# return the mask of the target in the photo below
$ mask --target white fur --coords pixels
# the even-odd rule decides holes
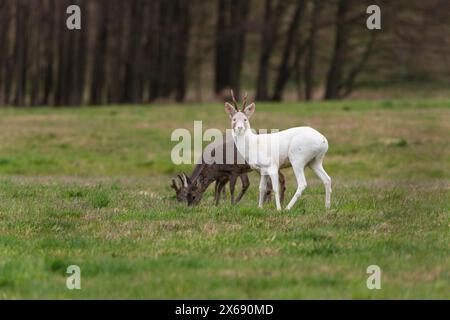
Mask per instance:
[[[238,151],[252,167],[260,172],[261,176],[260,184],[259,207],[262,207],[266,187],[267,177],[271,178],[276,201],[277,210],[281,210],[279,195],[278,172],[280,168],[292,166],[295,174],[298,186],[295,194],[287,206],[287,210],[291,209],[301,195],[307,185],[304,173],[304,169],[307,165],[314,171],[324,184],[326,193],[325,200],[326,209],[330,207],[331,189],[331,179],[325,171],[322,164],[325,155],[328,149],[328,141],[323,135],[314,129],[309,127],[297,127],[270,134],[256,134],[252,132],[248,119],[253,113],[256,105],[252,104],[247,106],[243,112],[239,112],[233,109],[232,105],[226,104],[226,110],[231,116],[233,130],[232,135]]]

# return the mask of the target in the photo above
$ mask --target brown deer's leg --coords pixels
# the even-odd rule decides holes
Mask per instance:
[[[241,180],[242,185],[242,189],[238,196],[237,197],[235,203],[236,204],[240,201],[248,189],[250,185],[249,179],[247,174],[244,173],[239,176]]]
[[[214,191],[214,195],[215,197],[217,192],[218,186],[218,182],[216,179],[215,184]]]
[[[284,200],[285,190],[286,190],[285,183],[285,178],[283,174],[279,170],[279,181],[280,197],[280,201],[282,204]]]
[[[218,190],[217,194],[218,196],[216,198],[216,206],[218,206],[220,200],[220,196],[225,186],[228,181],[226,180],[224,181],[219,181],[218,184]]]
[[[215,181],[215,186],[214,197],[216,206],[218,205],[220,196],[219,189],[220,181],[218,180]]]
[[[234,198],[235,184],[236,186],[237,176],[235,175],[231,175],[230,178],[230,196],[231,204],[235,204]]]
[[[264,200],[265,204],[266,202],[270,202],[271,198],[272,188],[273,190],[271,179],[267,179],[267,183],[266,192],[264,196]]]
[[[282,204],[284,200],[285,190],[286,190],[285,183],[285,178],[283,174],[282,174],[280,170],[278,174],[279,175],[280,201]],[[270,202],[271,198],[272,188],[272,184],[270,179],[268,179],[267,184],[267,188],[266,193],[264,198],[264,202]]]
[[[224,187],[222,190],[222,197],[224,201],[226,200],[227,196],[226,192],[226,188]],[[223,183],[226,185],[226,182]]]

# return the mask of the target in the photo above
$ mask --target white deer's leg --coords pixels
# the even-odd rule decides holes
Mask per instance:
[[[317,159],[313,162],[311,163],[310,167],[321,180],[323,182],[325,189],[325,206],[327,209],[330,208],[331,204],[331,191],[332,193],[331,184],[331,179],[328,175],[324,169],[322,164],[323,158],[319,159]]]
[[[271,174],[270,176],[272,183],[272,187],[275,195],[276,207],[278,211],[281,211],[280,197],[279,190],[279,185],[278,172],[278,168],[275,173]]]
[[[304,173],[304,166],[296,166],[295,168],[293,164],[293,167],[297,182],[298,186],[296,191],[293,197],[286,208],[286,210],[290,210],[293,207],[307,185],[306,180]]]
[[[259,189],[259,203],[258,207],[261,208],[263,207],[263,204],[264,196],[266,192],[267,179],[267,175],[261,174]]]

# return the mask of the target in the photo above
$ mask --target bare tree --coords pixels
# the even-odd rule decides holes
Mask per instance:
[[[308,101],[312,99],[314,87],[315,60],[316,59],[317,37],[319,17],[322,6],[320,0],[313,0],[313,6],[312,13],[310,18],[309,35],[309,40],[304,70],[305,88],[305,99]]]
[[[250,0],[245,1],[237,0],[218,0],[218,15],[217,13],[215,60],[215,93],[218,94],[224,89],[231,87],[235,89],[237,94],[239,94],[241,73],[245,48],[245,40],[247,28],[247,17],[249,12]]]
[[[353,25],[358,22],[356,30],[361,30],[360,12],[353,16],[349,14],[352,2],[349,0],[339,0],[336,15],[336,19],[335,38],[333,51],[330,65],[327,76],[324,99],[339,99],[348,95],[354,90],[356,78],[364,69],[372,53],[376,36],[376,31],[366,31],[369,39],[364,46],[360,57],[354,57],[349,58],[350,50],[355,51],[355,48],[350,48],[349,41]],[[355,61],[353,65],[350,64]]]
[[[274,0],[265,0],[264,17],[261,30],[261,46],[259,58],[257,82],[256,95],[256,99],[265,101],[269,99],[268,83],[269,79],[269,71],[270,61],[278,42],[279,30],[282,18],[287,8],[287,2],[282,0],[278,0],[275,5],[273,4]]]
[[[345,21],[349,6],[349,0],[339,0],[336,16],[336,24],[334,45],[330,67],[328,72],[326,84],[325,99],[335,99],[340,97],[339,92],[340,84],[342,80],[343,64],[345,60],[346,50],[347,48],[348,28]]]
[[[291,60],[294,55],[294,59],[298,59],[303,52],[303,49],[298,49],[296,53],[294,51],[295,47],[302,48],[300,41],[299,29],[305,7],[305,0],[297,0],[292,18],[290,22],[283,50],[281,61],[278,69],[278,73],[276,78],[272,100],[279,101],[282,99],[282,94],[286,84],[290,77],[290,76],[296,62]]]

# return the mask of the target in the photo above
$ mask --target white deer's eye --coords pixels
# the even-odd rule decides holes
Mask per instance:
[[[247,122],[247,119],[244,119],[244,122]]]
[[[234,122],[236,122],[236,119],[231,120]]]

